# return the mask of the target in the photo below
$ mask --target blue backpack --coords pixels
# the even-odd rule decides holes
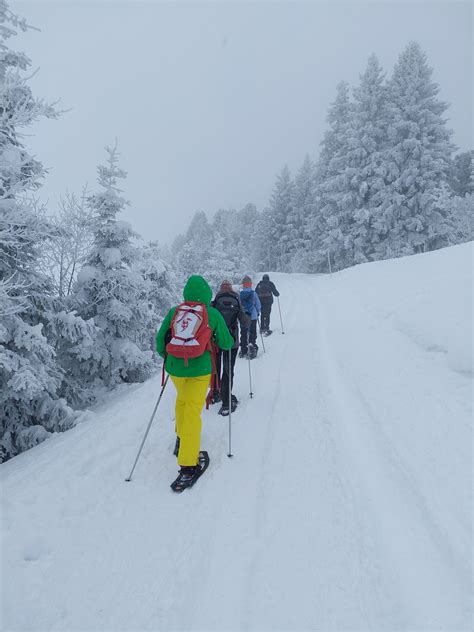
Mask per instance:
[[[240,292],[241,303],[244,310],[246,314],[250,316],[253,310],[254,306],[254,298],[252,289],[245,289]]]

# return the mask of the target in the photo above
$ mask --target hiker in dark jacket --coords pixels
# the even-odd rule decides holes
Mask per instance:
[[[279,297],[279,293],[276,288],[273,282],[271,282],[268,274],[264,274],[261,281],[256,285],[256,293],[258,294],[261,304],[261,332],[266,335],[270,335],[272,332],[270,329],[270,318],[273,301],[273,297]]]
[[[220,312],[223,317],[234,340],[234,344],[231,351],[230,364],[231,387],[233,383],[235,363],[239,346],[239,322],[242,329],[248,326],[249,320],[242,308],[238,294],[233,289],[230,281],[223,281],[217,294],[212,302],[212,306]],[[221,406],[219,414],[226,416],[229,414],[229,405],[230,403],[233,413],[238,403],[237,398],[233,394],[229,403],[229,351],[218,350],[216,360],[216,370],[219,377]],[[214,394],[214,401],[218,401],[215,392]]]

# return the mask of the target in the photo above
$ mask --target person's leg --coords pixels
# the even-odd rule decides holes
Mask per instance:
[[[257,319],[251,321],[249,337],[249,343],[250,343],[256,346],[257,332]]]
[[[221,388],[221,397],[222,405],[225,409],[229,407],[229,351],[225,350],[227,351],[223,351],[223,360],[222,367],[223,365]]]
[[[272,303],[269,303],[267,307],[268,312],[267,310],[266,323],[266,330],[269,331],[270,329],[270,320],[272,307]]]
[[[236,361],[238,350],[237,348],[231,350],[231,385],[233,389],[234,373],[235,363]]]
[[[265,305],[263,301],[261,303],[260,326],[261,333],[266,331],[266,316]]]
[[[262,303],[262,316],[261,314],[262,329],[263,331],[267,331],[269,330],[270,318],[271,304],[269,303]]]
[[[222,381],[222,350],[218,349],[216,353],[216,374],[217,380],[215,384],[210,384],[213,391],[213,397],[214,401],[219,401],[220,389]]]
[[[248,350],[248,344],[249,328],[245,326],[242,326],[241,329],[240,346],[242,354],[246,355]]]
[[[206,397],[210,382],[210,375],[186,378],[180,378],[185,380],[184,387],[182,393],[185,400],[185,404],[184,415],[181,421],[180,428],[180,447],[178,457],[178,462],[180,466],[193,466],[197,465],[200,448],[200,439],[202,424],[201,413],[205,403]]]
[[[185,390],[184,386],[185,378],[170,376],[173,383],[176,389],[177,393],[175,408],[175,426],[177,437],[180,438],[183,421],[185,413]]]

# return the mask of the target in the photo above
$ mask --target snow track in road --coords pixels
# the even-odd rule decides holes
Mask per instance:
[[[278,275],[286,334],[281,336],[276,305],[272,317],[274,334],[264,341],[268,350],[251,363],[255,397],[249,400],[248,363],[238,358],[235,389],[241,403],[233,418],[233,459],[227,458],[228,419],[217,416],[216,407],[204,413],[202,447],[210,452],[211,466],[194,488],[176,497],[168,488],[175,475],[173,406],[175,389],[168,387],[131,483],[125,482],[159,391],[159,378],[114,394],[78,426],[3,465],[3,617],[5,630],[407,630],[471,629],[471,426],[471,375],[451,369],[457,357],[437,351],[449,347],[449,339],[420,344],[415,325],[407,327],[407,313],[398,315],[397,300],[382,299],[385,279],[406,266],[418,283],[446,268],[446,255],[433,254],[432,273],[424,258],[374,264],[328,277]],[[423,322],[416,306],[418,291],[413,292],[413,322]],[[466,253],[457,249],[452,255],[457,272]],[[445,302],[441,283],[439,305]]]

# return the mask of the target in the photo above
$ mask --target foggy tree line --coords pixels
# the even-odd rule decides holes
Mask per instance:
[[[412,41],[401,54],[389,78],[375,55],[371,55],[358,85],[352,89],[344,80],[337,87],[337,94],[328,111],[327,128],[316,159],[312,160],[308,154],[294,178],[286,165],[278,175],[268,206],[260,214],[249,204],[244,230],[235,217],[235,211],[219,211],[210,225],[202,212],[196,215],[187,233],[175,242],[173,251],[186,258],[183,248],[197,252],[199,245],[192,236],[202,230],[213,237],[217,252],[223,244],[228,264],[235,260],[237,276],[241,268],[293,272],[327,272],[330,265],[336,270],[360,263],[424,252],[473,239],[473,151],[455,154],[455,149],[445,117],[447,105],[438,99],[439,87],[433,80],[426,56],[417,43]],[[199,261],[213,262],[202,253]]]
[[[170,248],[144,242],[120,216],[129,203],[122,193],[126,173],[120,168],[117,144],[106,148],[104,163],[98,167],[97,184],[78,193],[65,193],[57,210],[40,205],[34,196],[46,176],[43,164],[29,153],[24,143],[24,132],[43,116],[55,120],[60,114],[55,107],[34,96],[28,84],[29,58],[7,46],[11,37],[29,26],[10,11],[6,0],[0,0],[0,460],[5,460],[74,425],[81,410],[121,383],[143,382],[158,369],[153,336],[169,306],[179,300],[184,278],[189,274],[205,274],[215,291],[225,277],[235,283],[252,271],[328,271],[328,252],[335,269],[367,261],[428,250],[472,239],[472,153],[453,155],[454,150],[443,114],[447,107],[436,99],[438,90],[421,49],[413,43],[403,52],[391,78],[387,80],[375,56],[371,57],[358,87],[352,91],[342,82],[328,114],[328,126],[317,161],[307,156],[294,179],[286,166],[278,176],[267,208],[260,211],[251,203],[240,209],[218,210],[210,220],[203,210],[196,213],[185,234],[178,236]]]

